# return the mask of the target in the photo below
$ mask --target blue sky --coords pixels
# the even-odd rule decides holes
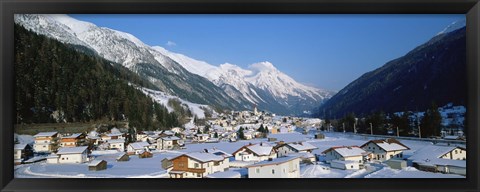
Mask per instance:
[[[70,15],[75,18],[93,23],[100,26],[130,33],[149,45],[157,45],[165,48],[217,66],[228,62],[245,68],[249,65],[257,62],[268,61],[274,64],[278,69],[292,77],[299,82],[320,88],[338,91],[363,74],[379,67],[391,60],[404,55],[409,51],[428,40],[453,22],[465,18],[464,14],[446,14],[442,15]]]

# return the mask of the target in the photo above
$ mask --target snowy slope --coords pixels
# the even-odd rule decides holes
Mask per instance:
[[[466,26],[466,19],[461,19],[463,20],[459,20],[454,22],[438,33],[437,35],[444,34],[451,32]]]
[[[272,63],[264,62],[252,64],[246,70],[235,65],[226,63],[219,66],[215,66],[178,53],[174,53],[158,46],[152,47],[146,44],[131,34],[99,26],[72,18],[67,15],[38,15],[20,14],[15,16],[15,22],[35,32],[49,36],[65,43],[83,46],[89,48],[105,59],[118,63],[145,77],[162,90],[171,95],[189,95],[206,100],[210,97],[218,97],[205,103],[212,104],[222,100],[223,105],[238,106],[246,107],[256,103],[263,110],[279,112],[290,111],[293,106],[296,111],[311,110],[311,106],[316,106],[332,96],[332,92],[306,86],[297,82],[292,78],[275,68]],[[192,75],[198,75],[205,78],[205,81],[200,81]],[[173,74],[163,75],[163,69]],[[211,87],[210,82],[219,87]],[[176,90],[172,89],[173,85]]]

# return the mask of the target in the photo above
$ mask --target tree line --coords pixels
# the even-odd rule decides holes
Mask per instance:
[[[387,135],[412,136],[420,136],[424,138],[433,136],[436,137],[441,135],[440,133],[442,126],[442,118],[440,113],[436,104],[432,103],[422,116],[416,115],[410,111],[406,111],[399,113],[387,114],[382,111],[376,111],[362,117],[358,117],[353,113],[349,113],[342,118],[338,119],[326,119],[324,124],[322,125],[321,130],[327,131],[348,132],[352,132],[364,134]]]
[[[157,103],[137,89],[133,85],[156,89],[152,84],[119,64],[113,63],[86,51],[86,48],[64,44],[58,41],[30,31],[19,25],[15,24],[15,40],[14,49],[15,59],[14,63],[15,71],[15,99],[17,124],[24,123],[82,122],[87,122],[100,120],[107,121],[128,121],[130,126],[141,130],[164,129],[179,126],[178,113],[169,113],[166,107]]]

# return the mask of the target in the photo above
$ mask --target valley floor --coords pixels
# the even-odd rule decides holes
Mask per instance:
[[[166,170],[161,167],[161,162],[164,158],[177,156],[182,153],[192,152],[215,147],[228,153],[232,153],[239,148],[250,143],[268,142],[266,139],[256,139],[254,140],[246,140],[235,142],[208,143],[186,144],[185,149],[178,151],[153,151],[153,157],[141,159],[136,156],[130,156],[130,161],[118,162],[115,160],[121,152],[114,151],[93,151],[92,156],[96,159],[106,160],[108,163],[107,169],[100,171],[88,171],[88,163],[78,164],[48,164],[44,161],[31,164],[26,164],[15,166],[15,177],[18,178],[168,178],[169,176]],[[420,171],[412,167],[407,167],[401,170],[392,169],[384,164],[378,163],[371,163],[367,164],[365,169],[355,170],[343,170],[332,168],[327,164],[324,163],[320,161],[314,164],[301,164],[300,178],[466,178],[460,175],[436,173]],[[326,138],[321,140],[313,139],[313,135],[305,135],[297,133],[285,133],[281,134],[272,134],[268,136],[287,142],[306,141],[319,148],[312,152],[318,154],[331,147],[336,146],[361,145],[370,139],[369,137],[350,134],[336,133],[326,133]],[[415,151],[425,147],[434,145],[433,143],[423,141],[401,140],[401,142],[409,146],[411,150],[403,152],[407,157]],[[230,170],[239,172],[244,176],[248,171],[244,168],[231,168]]]

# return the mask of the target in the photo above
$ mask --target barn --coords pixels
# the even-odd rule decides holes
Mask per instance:
[[[88,167],[89,171],[98,171],[107,169],[107,161],[103,160],[94,160],[88,164]]]
[[[124,153],[120,154],[116,159],[116,161],[129,161],[130,159],[128,154]]]

